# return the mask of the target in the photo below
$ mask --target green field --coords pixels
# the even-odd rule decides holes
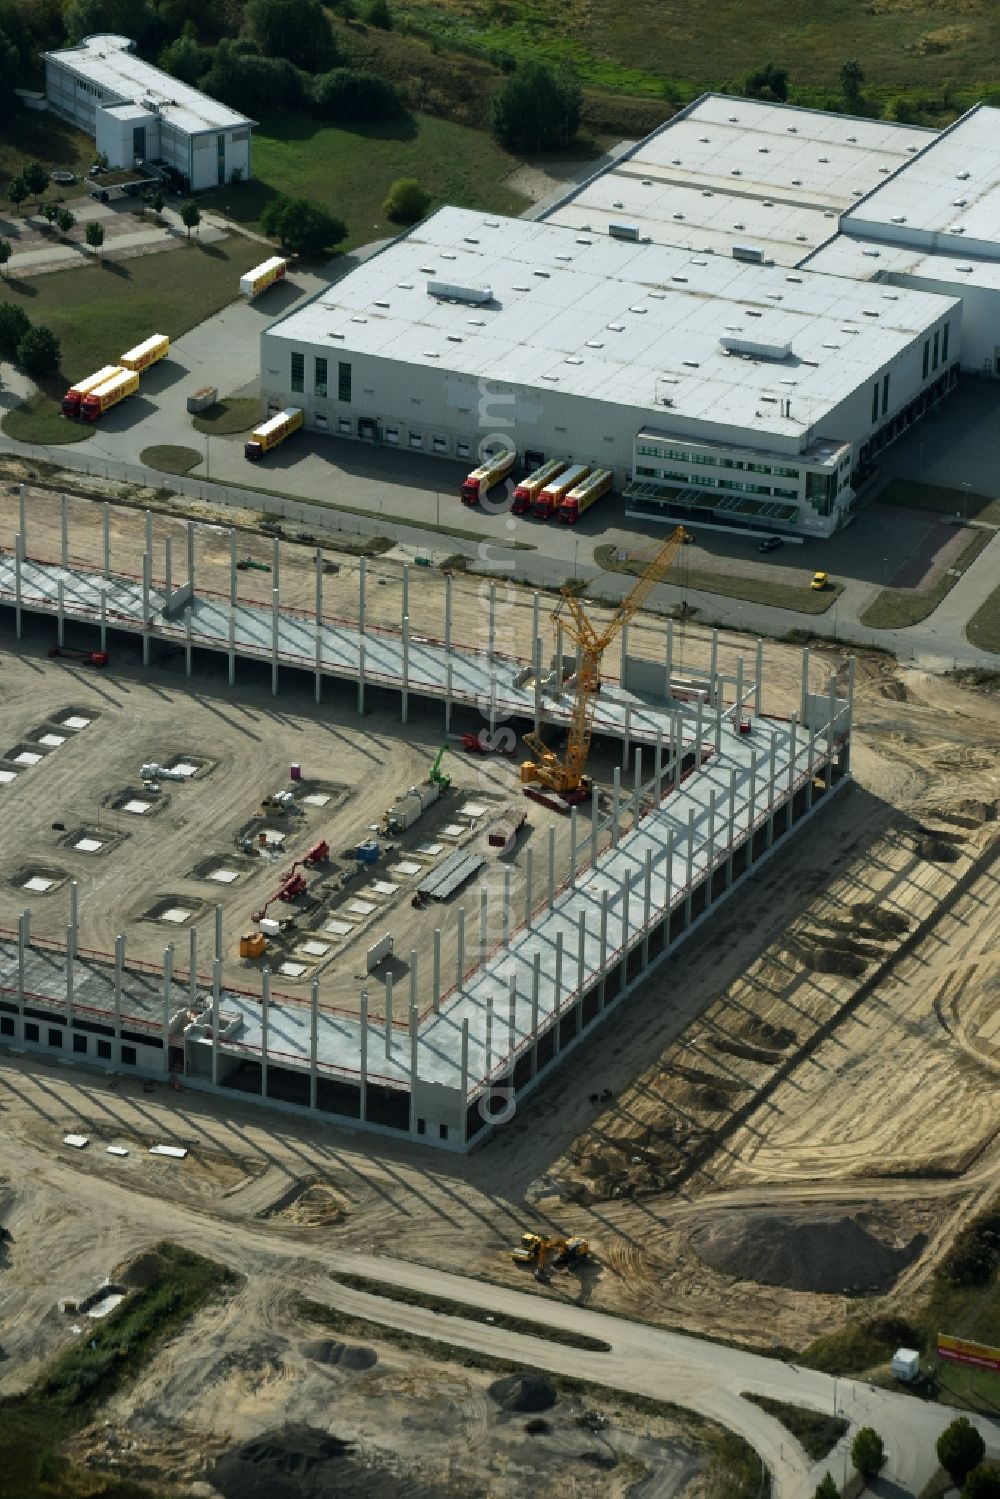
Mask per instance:
[[[844,589],[840,583],[831,583],[825,590],[814,590],[807,584],[783,583],[760,577],[740,575],[736,573],[694,570],[689,567],[682,552],[680,560],[673,563],[663,583],[684,589],[700,591],[749,602],[816,615],[825,613]],[[594,549],[594,563],[606,571],[626,573],[638,576],[646,569],[648,559],[632,559],[618,562],[614,546],[600,545]]]
[[[318,125],[311,117],[289,114],[263,124],[254,135],[254,181],[199,196],[200,206],[225,212],[235,221],[259,231],[259,217],[265,203],[280,193],[311,198],[347,223],[348,237],[339,248],[346,249],[401,232],[382,215],[382,203],[395,179],[415,176],[433,196],[432,208],[447,204],[516,215],[526,207],[526,199],[504,187],[503,180],[519,163],[484,133],[444,119],[421,116],[349,129]]]
[[[1000,589],[995,589],[968,621],[966,627],[966,635],[971,644],[981,649],[1000,654]]]
[[[521,58],[530,56],[574,62],[588,85],[620,91],[686,96],[742,80],[751,69],[770,60],[788,68],[795,98],[814,103],[839,94],[839,68],[847,58],[860,58],[866,73],[865,93],[878,100],[921,94],[940,98],[945,87],[976,97],[1000,85],[1000,12],[992,0],[828,0],[818,7],[813,0],[713,0],[609,0],[599,7],[577,0],[557,5],[534,0],[398,0],[399,20],[447,46],[456,44]]]
[[[994,537],[993,531],[981,530],[973,533],[962,552],[951,568],[947,569],[928,590],[884,588],[858,618],[861,624],[874,629],[888,629],[903,628],[920,622],[933,612],[955,585],[963,574]]]
[[[47,113],[22,111],[6,122],[0,135],[0,209],[3,215],[16,219],[26,210],[29,214],[35,211],[37,199],[31,198],[17,210],[5,196],[10,180],[30,161],[38,160],[50,170],[55,168],[72,171],[79,177],[85,176],[93,160],[95,149],[94,140]],[[61,196],[66,197],[78,196],[81,190],[79,183],[60,187],[50,184],[41,201]]]

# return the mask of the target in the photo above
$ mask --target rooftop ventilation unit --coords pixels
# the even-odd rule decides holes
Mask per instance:
[[[488,287],[473,287],[428,280],[426,288],[428,295],[440,300],[462,303],[475,306],[487,304],[493,301],[493,290]]]
[[[791,342],[778,343],[727,334],[719,339],[721,347],[729,352],[767,360],[780,361],[788,358],[792,352]]]
[[[742,261],[760,264],[764,262],[764,250],[759,246],[744,244],[733,244],[731,248],[732,258]]]
[[[614,238],[638,242],[640,235],[639,225],[617,221],[611,221],[608,225],[608,235]]]

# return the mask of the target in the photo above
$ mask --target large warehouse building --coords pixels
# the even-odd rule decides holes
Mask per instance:
[[[125,36],[101,34],[85,38],[76,47],[45,54],[47,100],[49,108],[95,139],[97,152],[106,154],[110,168],[131,168],[136,160],[165,162],[195,191],[227,184],[236,172],[238,180],[251,177],[251,120],[134,55],[132,42]]]
[[[708,95],[534,219],[510,219],[444,208],[262,336],[261,391],[267,411],[300,405],[312,430],[472,461],[506,444],[526,467],[554,456],[612,470],[628,513],[748,531],[827,536],[848,519],[858,485],[872,472],[879,452],[949,391],[963,368],[1000,374],[1000,150],[997,111],[977,108],[944,133],[739,99]]]

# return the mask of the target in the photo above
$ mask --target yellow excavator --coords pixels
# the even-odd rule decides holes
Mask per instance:
[[[546,1237],[533,1233],[527,1232],[522,1235],[520,1245],[511,1250],[511,1259],[518,1264],[535,1264],[535,1279],[547,1279],[547,1268],[550,1264],[555,1267],[569,1269],[572,1265],[581,1263],[589,1257],[589,1243],[581,1237],[567,1238],[560,1236]]]
[[[567,806],[583,801],[590,793],[590,784],[584,773],[593,733],[593,723],[604,651],[639,610],[652,588],[661,580],[684,543],[691,537],[679,526],[662,545],[603,629],[599,630],[590,621],[579,598],[571,588],[564,589],[562,603],[552,616],[579,650],[579,668],[576,678],[565,752],[561,757],[546,746],[540,735],[530,732],[523,737],[536,759],[522,762],[519,777],[527,795],[563,812]]]

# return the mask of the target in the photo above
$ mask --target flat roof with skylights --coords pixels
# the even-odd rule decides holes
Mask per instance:
[[[957,304],[953,300],[906,289],[874,287],[833,276],[741,263],[725,256],[692,255],[687,250],[622,242],[599,233],[583,234],[549,222],[501,219],[464,209],[445,208],[267,331],[263,341],[347,351],[430,371],[506,382],[619,405],[677,419],[691,438],[721,425],[747,429],[796,452],[823,418]],[[432,294],[440,281],[451,287],[452,297]]]
[[[838,216],[896,172],[937,137],[934,131],[882,121],[855,118],[753,100],[709,94],[667,123],[547,212],[546,221],[607,234],[610,222],[634,226],[640,238],[699,251],[730,254],[734,245],[756,246],[778,264],[792,265],[838,230]]]

